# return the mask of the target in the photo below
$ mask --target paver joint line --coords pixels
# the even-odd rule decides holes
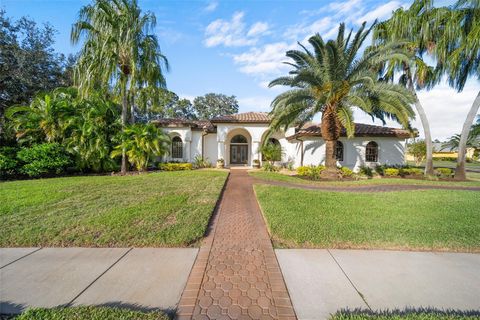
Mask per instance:
[[[77,299],[97,281],[104,275],[121,260],[130,252],[135,248],[129,248],[125,253],[120,256],[117,260],[104,271],[98,276],[70,301],[64,306],[67,307],[72,306],[72,305],[75,301]]]
[[[355,290],[366,305],[371,312],[373,310],[366,300],[365,297],[359,290],[350,278],[337,260],[333,255],[329,249],[327,249],[327,251],[334,261],[338,266],[349,282]]]
[[[239,318],[260,319],[280,319],[286,316],[292,319],[296,319],[295,313],[259,207],[253,189],[253,179],[247,174],[246,170],[231,171],[222,196],[216,217],[212,221],[212,231],[203,242],[201,250],[208,249],[210,254],[204,259],[197,259],[194,266],[196,272],[191,272],[185,291],[180,301],[177,315],[178,319],[235,319]],[[191,299],[193,288],[199,288],[195,301]],[[198,285],[200,275],[202,280]],[[284,299],[277,299],[280,295]]]
[[[41,247],[37,249],[22,256],[9,263],[8,263],[5,265],[0,267],[0,269],[2,269],[22,259],[33,254],[33,253],[37,252],[42,249],[44,248]]]

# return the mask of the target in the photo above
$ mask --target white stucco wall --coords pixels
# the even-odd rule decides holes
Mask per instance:
[[[405,139],[385,137],[360,137],[348,139],[343,137],[339,140],[344,144],[344,160],[338,164],[356,170],[363,165],[374,166],[378,164],[404,164]],[[264,124],[217,124],[217,133],[210,133],[204,136],[204,155],[214,166],[218,158],[223,158],[228,167],[230,159],[230,139],[237,134],[242,134],[247,138],[249,146],[248,166],[252,166],[254,159],[261,159],[258,149],[265,137],[268,126]],[[168,155],[163,161],[183,161],[192,162],[195,156],[202,154],[202,131],[192,131],[190,127],[163,128],[163,130],[172,137],[176,135],[180,136],[184,144],[183,159],[173,159]],[[271,136],[279,141],[283,150],[282,162],[292,161],[295,167],[301,166],[301,145],[299,141],[287,141],[285,137],[294,134],[293,129],[289,129],[286,135],[282,132],[277,132]],[[303,165],[313,165],[324,164],[325,146],[323,139],[314,137],[304,138],[304,148]],[[379,148],[379,161],[375,163],[365,163],[365,147],[369,141],[375,141]]]
[[[380,137],[358,137],[349,139],[345,138],[340,139],[344,146],[344,156],[343,161],[339,162],[339,165],[345,166],[356,171],[360,166],[365,165],[373,167],[379,164],[401,165],[405,163],[404,153],[405,147],[405,140],[400,138]],[[313,165],[324,164],[325,152],[325,142],[320,138],[313,137],[304,141],[304,165]],[[374,163],[365,161],[365,148],[369,141],[375,141],[378,145],[379,154],[378,161]],[[295,152],[296,158],[295,165],[300,166],[300,151]],[[300,142],[292,141],[292,145],[300,146]]]

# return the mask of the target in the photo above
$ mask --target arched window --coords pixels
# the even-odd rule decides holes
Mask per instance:
[[[242,135],[238,135],[234,136],[231,140],[231,143],[246,143],[244,144],[248,143],[247,138]]]
[[[176,159],[180,159],[183,158],[183,144],[182,139],[178,136],[176,136],[172,138],[172,142],[171,149],[172,147],[171,154],[172,158]]]
[[[376,142],[372,141],[371,141],[366,145],[365,158],[366,162],[378,162],[378,145]]]
[[[267,144],[273,144],[281,148],[281,144],[280,143],[277,139],[273,138],[269,138]],[[276,161],[281,161],[281,154],[280,154],[273,160]],[[263,154],[262,155],[262,161],[266,161],[266,160]]]
[[[344,157],[344,146],[342,142],[338,141],[337,140],[336,145],[335,154],[337,162],[338,161],[343,161]]]

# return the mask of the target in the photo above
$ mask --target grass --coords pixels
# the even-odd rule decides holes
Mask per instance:
[[[431,310],[414,310],[412,311],[408,310],[406,311],[395,311],[373,312],[369,311],[363,312],[339,312],[331,316],[330,320],[401,320],[469,320],[480,319],[480,312],[466,312]]]
[[[430,190],[377,193],[362,193],[328,192],[313,190],[307,190],[265,185],[255,185],[255,190],[273,239],[278,246],[291,247],[346,248],[365,248],[451,251],[480,252],[480,211],[478,207],[479,192],[473,191]]]
[[[168,316],[159,311],[149,312],[131,311],[131,310],[107,307],[89,307],[84,306],[80,307],[58,308],[33,308],[28,310],[14,319],[17,320],[35,320],[39,319],[46,320],[81,320],[85,319],[94,320],[169,320]]]
[[[126,247],[188,246],[202,237],[207,227],[208,222],[227,176],[227,172],[211,170],[197,170],[195,171],[163,172],[131,176],[93,176],[58,178],[8,182],[0,183],[0,247],[43,246]]]
[[[380,178],[360,180],[354,181],[355,180],[335,181],[315,181],[304,179],[294,175],[292,176],[280,173],[260,171],[250,171],[249,174],[254,177],[269,181],[278,181],[296,184],[316,185],[323,186],[350,186],[373,185],[427,185],[450,186],[480,186],[480,173],[467,172],[467,177],[471,180],[458,182],[457,181],[425,180],[402,178]]]
[[[433,162],[434,167],[442,167],[455,168],[457,163],[455,159],[455,161],[437,160],[434,159]],[[468,169],[471,169],[476,170],[480,169],[480,162],[476,161],[472,162],[467,162],[465,166],[467,170]],[[412,166],[413,166],[417,165],[412,161],[408,161],[407,163]],[[419,165],[423,167],[425,166],[425,162],[424,162]]]

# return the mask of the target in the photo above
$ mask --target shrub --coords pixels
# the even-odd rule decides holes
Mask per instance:
[[[209,168],[211,167],[211,163],[208,160],[208,158],[203,158],[202,156],[198,155],[194,157],[193,166],[195,168]]]
[[[383,176],[385,173],[384,172],[386,168],[386,166],[382,165],[376,165],[375,168],[375,172],[380,175]]]
[[[407,169],[403,169],[403,172],[407,175],[423,175],[423,173],[424,173],[422,169],[416,168],[405,168]]]
[[[371,167],[365,166],[361,166],[359,169],[359,174],[362,175],[369,177],[372,177],[373,175],[373,171]]]
[[[269,162],[265,162],[262,167],[264,171],[272,172],[276,172],[279,171],[280,168],[274,165]]]
[[[0,150],[0,177],[3,177],[2,178],[14,175],[17,173],[18,165],[17,152],[17,148],[11,147],[1,147]]]
[[[388,168],[384,169],[384,175],[387,176],[399,176],[400,174],[400,169],[392,168]]]
[[[159,164],[159,168],[160,170],[169,171],[178,171],[191,170],[193,169],[193,165],[190,163],[161,163]]]
[[[308,178],[312,180],[319,180],[321,175],[321,173],[325,168],[325,166],[321,165],[316,166],[312,165],[310,166],[302,166],[297,168],[297,175]]]
[[[347,167],[342,167],[340,168],[342,176],[343,177],[349,177],[353,176],[354,172],[350,169]]]
[[[419,140],[409,144],[407,147],[408,152],[414,157],[415,164],[418,165],[424,161],[426,157],[426,144],[424,140]]]
[[[450,168],[436,168],[435,171],[437,176],[445,178],[449,178],[450,177],[453,175],[453,170]]]
[[[17,154],[18,159],[25,163],[20,169],[20,172],[32,177],[36,177],[47,174],[59,174],[65,171],[67,167],[71,164],[71,160],[69,156],[61,145],[57,143],[47,143],[35,145],[29,148],[22,148]]]

